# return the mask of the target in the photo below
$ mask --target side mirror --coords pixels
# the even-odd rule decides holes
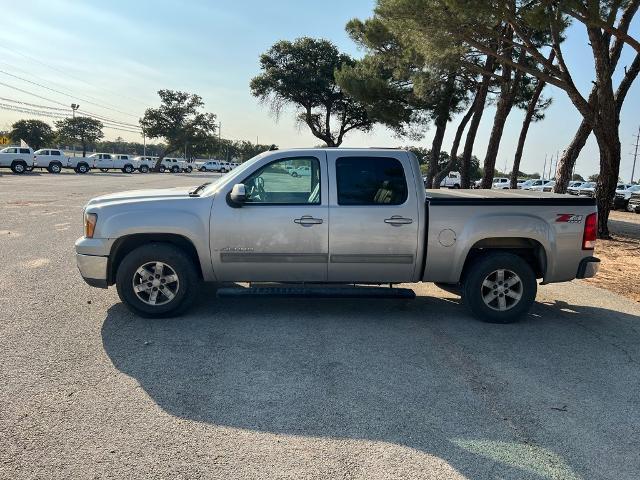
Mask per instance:
[[[231,201],[237,204],[243,204],[246,199],[246,188],[244,184],[235,184],[232,189],[230,196]]]

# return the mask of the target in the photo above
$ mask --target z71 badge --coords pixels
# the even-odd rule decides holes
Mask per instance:
[[[583,219],[583,215],[567,214],[557,214],[556,222],[559,223],[581,223]]]

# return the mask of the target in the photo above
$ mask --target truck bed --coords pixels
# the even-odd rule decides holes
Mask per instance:
[[[518,205],[573,206],[594,206],[596,202],[595,198],[574,196],[565,194],[524,190],[480,189],[469,190],[449,189],[428,189],[426,193],[426,202],[432,205]]]

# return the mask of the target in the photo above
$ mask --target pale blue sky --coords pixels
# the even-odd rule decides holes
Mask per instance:
[[[135,123],[146,107],[157,103],[156,91],[162,88],[178,89],[201,94],[209,110],[219,115],[223,137],[278,144],[282,147],[313,146],[320,142],[295,124],[291,113],[284,112],[278,121],[249,92],[249,81],[258,71],[258,56],[279,40],[307,36],[327,38],[355,57],[362,54],[344,33],[344,24],[353,17],[365,18],[372,13],[374,0],[326,1],[285,0],[270,2],[254,0],[183,1],[113,0],[109,1],[33,0],[4,2],[2,15],[3,27],[0,31],[0,69],[62,92],[57,93],[0,73],[0,82],[37,94],[43,99],[0,85],[0,97],[41,105],[59,106],[48,99],[67,105],[74,100],[61,93],[70,93],[84,109],[114,120]],[[544,121],[532,126],[523,159],[523,170],[541,172],[545,156],[561,151],[571,139],[581,119],[562,91],[549,87],[544,94],[555,97]],[[622,114],[621,135],[623,159],[621,173],[626,181],[630,175],[632,144],[640,123],[640,88],[637,82],[630,92]],[[593,75],[592,61],[582,27],[573,28],[565,47],[570,65],[576,73],[575,80],[587,94]],[[427,146],[431,140],[431,130],[420,143],[398,139],[385,129],[377,128],[370,134],[355,133],[347,137],[344,146],[396,146],[415,143]],[[523,113],[516,110],[511,116],[503,138],[498,161],[498,168],[510,167]],[[591,138],[578,162],[577,171],[586,176],[597,171],[598,157],[596,143]],[[492,110],[488,108],[483,119],[474,153],[483,160],[492,120]],[[5,129],[16,120],[30,115],[0,110],[0,129]],[[123,137],[133,140],[137,135],[106,129],[107,138]],[[620,66],[630,64],[634,54],[626,48]],[[444,144],[448,150],[455,127],[452,123]],[[637,36],[640,30],[637,20],[631,31]]]

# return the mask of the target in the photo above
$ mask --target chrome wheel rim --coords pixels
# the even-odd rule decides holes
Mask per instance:
[[[19,163],[14,166],[16,167],[14,167],[17,172],[22,173],[25,169],[25,167],[21,164]]]
[[[512,309],[520,302],[523,292],[523,284],[521,279],[515,272],[504,269],[498,269],[487,275],[482,283],[481,290],[481,295],[485,305],[493,310],[500,311],[506,311]]]
[[[165,263],[156,261],[146,263],[137,269],[133,276],[132,283],[133,290],[139,300],[148,305],[155,306],[165,305],[173,300],[179,291],[180,285],[178,276],[173,268],[169,265]]]

